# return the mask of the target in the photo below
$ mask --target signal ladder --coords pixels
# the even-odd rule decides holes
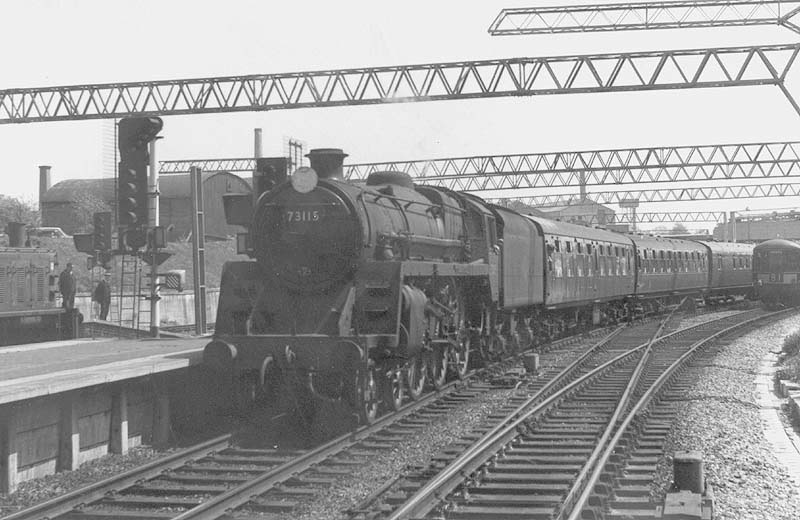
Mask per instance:
[[[149,274],[143,271],[143,263],[137,254],[124,254],[121,259],[119,294],[118,304],[110,309],[110,321],[115,322],[121,327],[140,330],[143,324],[149,329],[150,321],[150,307],[148,301],[143,305],[143,289],[149,295]]]

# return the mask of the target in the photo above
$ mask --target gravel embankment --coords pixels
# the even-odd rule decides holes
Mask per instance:
[[[783,465],[772,453],[773,448],[764,436],[755,386],[758,370],[763,358],[770,352],[780,350],[784,337],[800,326],[800,316],[794,316],[750,333],[728,344],[717,347],[716,354],[707,358],[707,366],[695,368],[696,381],[686,397],[683,406],[668,438],[666,452],[670,454],[680,450],[700,450],[703,454],[707,482],[713,486],[716,499],[715,519],[720,520],[735,520],[796,519],[800,510],[800,490],[796,489]],[[670,457],[659,465],[657,478],[653,485],[653,493],[656,498],[662,498],[672,477],[672,462]]]
[[[0,495],[0,517],[18,510],[69,492],[81,487],[119,474],[164,456],[169,451],[158,451],[148,446],[142,446],[131,449],[127,455],[109,455],[83,464],[77,470],[59,473],[21,483],[16,492],[10,495]]]

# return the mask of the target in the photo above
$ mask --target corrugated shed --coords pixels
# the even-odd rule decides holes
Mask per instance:
[[[41,202],[44,204],[51,203],[73,203],[81,194],[89,194],[98,198],[104,201],[113,201],[115,197],[115,180],[112,178],[102,178],[100,179],[69,179],[58,183],[52,186],[44,195]]]

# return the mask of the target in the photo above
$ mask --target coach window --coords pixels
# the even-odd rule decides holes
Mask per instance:
[[[611,268],[614,272],[614,276],[617,276],[619,273],[619,258],[616,253],[617,253],[617,249],[616,247],[613,249],[611,249]],[[612,247],[608,245],[609,249]]]
[[[599,259],[598,257],[599,265],[599,271],[601,276],[605,276],[606,274],[606,263],[605,258],[601,255],[603,255],[603,246],[601,245],[598,247],[599,251]]]

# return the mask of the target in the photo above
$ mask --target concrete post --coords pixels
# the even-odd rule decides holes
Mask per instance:
[[[59,429],[59,446],[57,464],[57,471],[69,471],[77,469],[79,465],[80,443],[80,436],[78,426],[77,399],[74,392],[68,392],[62,399]]]
[[[18,457],[16,439],[17,435],[16,414],[14,407],[10,406],[5,406],[0,413],[0,493],[12,493],[16,490],[18,483]]]
[[[673,458],[674,484],[679,490],[690,491],[693,493],[703,494],[705,489],[704,474],[702,455],[699,451],[676,451]]]
[[[170,413],[169,397],[166,384],[156,384],[157,391],[154,400],[152,444],[156,447],[163,447],[167,446],[169,442],[171,426]]]
[[[125,455],[128,451],[129,446],[128,441],[128,415],[127,390],[123,382],[115,388],[112,394],[111,427],[110,443],[109,448],[110,452]]]

